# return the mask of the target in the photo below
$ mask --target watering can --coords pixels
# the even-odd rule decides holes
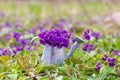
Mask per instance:
[[[53,47],[52,46],[47,44],[44,48],[43,53],[41,58],[41,62],[43,62],[47,65],[55,64],[59,64],[62,65],[64,60],[65,60],[71,57],[76,49],[79,45],[79,43],[83,43],[84,41],[80,38],[77,36],[75,36],[75,41],[73,45],[71,47],[67,54],[64,53],[64,47],[61,48]]]
[[[44,48],[41,58],[41,62],[42,62],[46,65],[58,64],[62,65],[64,61],[65,60],[71,57],[76,49],[79,45],[79,43],[83,43],[85,41],[80,38],[81,37],[75,36],[74,40],[75,38],[75,41],[66,55],[64,52],[64,47],[60,48],[50,46],[52,45],[46,44],[44,47]]]

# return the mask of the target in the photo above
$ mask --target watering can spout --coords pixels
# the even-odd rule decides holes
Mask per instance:
[[[65,60],[66,59],[70,58],[73,54],[73,53],[79,45],[79,43],[83,43],[84,41],[84,40],[77,36],[75,36],[75,41],[67,55],[65,56]]]

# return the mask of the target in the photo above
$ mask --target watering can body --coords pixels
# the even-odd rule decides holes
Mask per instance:
[[[43,53],[41,58],[41,62],[45,63],[45,65],[58,64],[62,65],[64,61],[65,60],[71,57],[76,49],[79,45],[79,43],[83,43],[84,41],[80,38],[77,36],[75,36],[75,42],[74,43],[71,47],[67,54],[64,54],[64,47],[61,48],[53,47],[52,46],[47,44],[44,48]]]

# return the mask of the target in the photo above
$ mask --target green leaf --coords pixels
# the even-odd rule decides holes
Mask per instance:
[[[74,57],[69,58],[64,61],[68,64],[70,64],[72,62],[74,64],[80,64],[82,62],[78,57],[72,56]]]
[[[76,76],[72,76],[72,80],[78,80],[74,77]]]
[[[93,76],[89,76],[88,79],[89,80],[96,80]]]
[[[36,67],[35,71],[37,74],[41,72],[44,68],[44,64],[40,64]]]
[[[25,71],[28,71],[31,67],[29,62],[30,60],[30,56],[28,55],[24,55],[26,56],[17,56],[17,62],[21,69]]]
[[[56,80],[63,80],[63,76],[60,76],[55,79]]]
[[[9,76],[11,80],[17,80],[18,74],[10,74],[7,76]]]
[[[107,76],[112,70],[113,68],[108,67],[104,67],[102,72],[101,70],[99,70],[103,73],[101,73],[100,78],[100,80],[104,80]],[[104,68],[105,68],[105,69],[104,70]]]
[[[39,76],[38,75],[37,80],[48,80],[48,76],[41,76],[43,77]]]
[[[25,70],[24,64],[21,58],[22,57],[17,57],[17,62],[20,68],[24,70]]]
[[[1,56],[0,57],[0,62],[4,64],[6,64],[10,58],[9,56],[3,56],[5,55]]]
[[[65,77],[64,75],[63,80],[69,80],[69,79],[66,75]]]
[[[88,59],[92,58],[90,54],[85,54],[84,57],[85,60],[90,60]]]
[[[37,64],[37,55],[33,54],[32,53],[32,58],[31,62],[32,64],[32,68],[34,68]]]

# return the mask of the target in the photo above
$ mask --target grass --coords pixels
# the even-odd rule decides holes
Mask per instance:
[[[46,17],[52,16],[54,15],[52,14],[58,15],[55,17],[59,16],[63,17],[63,16],[67,17],[65,16],[70,16],[70,14],[74,13],[75,10],[78,16],[79,14],[79,12],[83,12],[84,13],[83,7],[85,7],[85,10],[86,8],[88,14],[92,16],[95,15],[99,15],[105,13],[105,12],[107,5],[105,3],[101,2],[92,2],[82,3],[78,4],[77,2],[70,3],[66,3],[60,4],[62,3],[51,4],[53,3],[37,2],[32,3],[28,2],[14,2],[10,1],[12,2],[0,2],[0,8],[1,12],[2,10],[6,12],[12,12],[14,13],[18,11],[19,14],[22,15],[27,15],[27,13],[32,13],[36,15],[34,16],[38,16],[37,17],[41,15],[42,18],[42,15],[46,15],[43,17],[47,16]],[[119,8],[119,5],[115,6],[117,5],[111,5],[113,9]],[[6,6],[3,5],[7,4],[6,5]]]

